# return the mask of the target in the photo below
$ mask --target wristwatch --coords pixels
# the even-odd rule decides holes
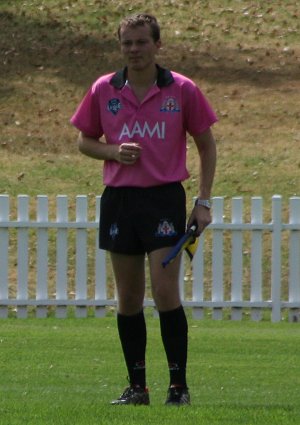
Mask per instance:
[[[211,204],[210,200],[206,200],[197,198],[195,201],[194,207],[198,206],[202,206],[208,209],[212,208],[211,207]]]

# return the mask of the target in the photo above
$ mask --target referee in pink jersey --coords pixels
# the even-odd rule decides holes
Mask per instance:
[[[128,374],[129,385],[119,397],[111,403],[117,405],[149,405],[150,399],[146,379],[146,365],[145,361],[147,333],[143,307],[145,292],[145,258],[148,258],[153,299],[159,314],[161,335],[166,355],[170,379],[165,405],[190,405],[190,396],[186,378],[188,343],[188,324],[180,296],[179,283],[180,255],[166,268],[162,268],[162,261],[170,249],[194,222],[197,226],[198,236],[211,221],[210,199],[216,164],[216,144],[210,128],[217,120],[214,112],[196,84],[187,77],[159,66],[156,62],[156,55],[161,47],[160,28],[155,16],[147,14],[136,14],[122,19],[118,29],[121,52],[125,61],[123,69],[103,76],[93,83],[71,119],[72,124],[79,130],[78,142],[80,151],[87,156],[104,161],[103,176],[105,187],[101,200],[100,231],[100,247],[110,252],[118,296],[117,326]],[[199,187],[194,190],[198,196],[193,209],[187,219],[185,191],[182,184],[189,176],[186,164],[187,134],[191,135],[196,145],[199,156]]]

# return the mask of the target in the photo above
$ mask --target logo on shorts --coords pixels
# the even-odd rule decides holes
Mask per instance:
[[[119,233],[119,229],[118,228],[117,223],[113,223],[110,228],[110,229],[109,233],[111,238],[114,240]]]
[[[174,228],[174,226],[172,222],[168,222],[170,221],[163,219],[165,220],[161,220],[158,226],[157,233],[156,231],[156,236],[160,237],[164,237],[175,236],[177,233]]]
[[[116,98],[114,98],[109,100],[107,106],[107,110],[113,113],[113,115],[117,115],[118,111],[122,108],[120,100]]]
[[[160,110],[160,112],[180,112],[180,108],[177,101],[174,97],[170,97],[166,98]]]

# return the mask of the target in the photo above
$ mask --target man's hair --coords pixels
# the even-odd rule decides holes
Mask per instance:
[[[135,28],[141,26],[150,25],[153,40],[156,42],[160,40],[160,28],[156,18],[153,15],[142,13],[138,14],[135,14],[124,18],[120,23],[118,29],[118,37],[120,41],[120,35],[122,28],[128,27],[131,28]]]

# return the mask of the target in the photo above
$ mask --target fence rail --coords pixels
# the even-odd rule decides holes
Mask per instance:
[[[269,311],[272,322],[281,321],[283,310],[287,310],[291,321],[300,321],[300,197],[289,198],[288,223],[283,222],[282,197],[274,194],[272,200],[271,221],[264,222],[263,198],[257,196],[251,199],[249,222],[244,222],[244,201],[242,197],[231,198],[231,219],[225,221],[224,197],[213,198],[213,218],[212,223],[201,238],[192,266],[183,257],[180,278],[180,288],[184,306],[191,307],[195,318],[204,318],[206,310],[210,311],[213,319],[222,319],[228,309],[232,320],[241,320],[246,310],[252,320],[262,320],[264,311]],[[86,317],[89,308],[93,306],[95,317],[104,317],[109,306],[115,306],[117,302],[113,290],[109,289],[106,253],[98,248],[98,230],[100,197],[95,198],[95,216],[91,221],[87,196],[77,196],[73,221],[68,218],[74,209],[65,195],[56,196],[56,211],[54,219],[50,219],[49,200],[47,196],[37,196],[34,213],[28,195],[17,196],[16,219],[11,220],[10,201],[9,195],[0,195],[0,318],[7,318],[13,308],[18,318],[26,318],[31,307],[38,318],[47,317],[49,308],[54,308],[57,317],[66,318],[69,306],[74,306],[76,317]],[[150,295],[145,298],[145,306],[155,306]]]

